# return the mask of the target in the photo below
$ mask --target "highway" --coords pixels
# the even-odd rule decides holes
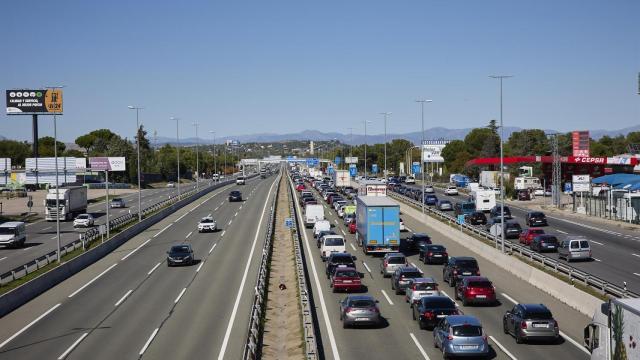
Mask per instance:
[[[325,214],[334,225],[334,230],[339,234],[344,234],[348,242],[347,249],[357,256],[358,270],[364,275],[363,281],[368,293],[378,299],[381,312],[388,323],[379,328],[343,329],[339,316],[338,301],[347,295],[332,293],[324,271],[324,266],[310,230],[304,230],[303,237],[306,259],[322,336],[324,356],[328,359],[436,359],[442,357],[442,353],[433,347],[432,331],[420,330],[416,321],[412,320],[410,308],[401,295],[395,295],[390,286],[390,279],[381,277],[380,270],[381,257],[366,256],[356,244],[354,235],[348,233],[333,209],[326,207]],[[465,307],[457,301],[464,314],[473,315],[479,318],[489,338],[493,359],[588,359],[588,354],[580,347],[583,327],[589,322],[586,317],[498,267],[476,255],[482,275],[492,280],[496,288],[500,304],[496,306],[480,307]],[[537,343],[517,345],[512,337],[502,332],[502,315],[514,306],[514,301],[544,303],[551,309],[563,332],[563,341],[559,344],[547,344]],[[434,244],[441,244],[447,247],[450,256],[475,255],[440,233],[407,214],[408,207],[402,206],[403,220],[411,231],[426,232],[431,236]],[[453,296],[452,288],[442,281],[442,265],[425,265],[418,261],[417,254],[403,249],[410,261],[421,269],[426,276],[434,277],[440,284],[439,288],[449,296]],[[298,215],[302,210],[297,206]]]
[[[566,217],[561,214],[547,214],[549,226],[542,229],[547,233],[556,235],[560,241],[568,235],[582,235],[588,238],[591,242],[593,261],[589,262],[571,262],[570,265],[579,269],[590,273],[621,287],[626,283],[629,290],[640,294],[640,233],[620,227],[609,227],[597,222]],[[527,228],[525,218],[528,209],[517,205],[520,201],[504,202],[511,210],[513,216],[523,228]],[[439,199],[450,199],[453,203],[466,200],[467,195],[461,193],[457,196],[444,195],[443,190],[439,188],[434,188]],[[550,257],[557,260],[557,253],[544,253]],[[510,239],[514,242],[518,242],[518,239]]]
[[[22,265],[34,259],[56,250],[57,245],[56,234],[56,222],[41,220],[27,225],[27,239],[23,248],[16,248],[0,247],[0,273],[4,273]],[[177,188],[161,188],[159,189],[143,189],[141,195],[141,201],[143,209],[177,194]],[[110,199],[117,197],[124,198],[126,208],[114,208],[109,210],[110,220],[130,212],[138,211],[138,192],[120,196],[110,195]],[[76,240],[80,234],[88,230],[87,228],[73,228],[73,221],[60,221],[61,247]],[[95,225],[106,224],[106,206],[105,201],[89,204],[87,211],[95,217]],[[194,189],[196,184],[186,184],[180,187],[182,193]],[[209,184],[209,181],[200,183],[202,187]]]
[[[183,208],[128,242],[113,253],[0,320],[0,359],[163,359],[214,358],[237,359],[241,357],[245,340],[254,284],[268,221],[271,203],[277,187],[277,175],[265,179],[253,178],[244,185],[228,185]],[[197,263],[191,266],[167,267],[165,253],[172,244],[189,243],[193,246]],[[196,227],[200,219],[210,214],[216,219],[219,230],[213,233],[198,233]],[[229,203],[227,197],[229,191],[236,189],[242,192],[244,201]],[[24,327],[41,314],[46,314],[28,328]]]

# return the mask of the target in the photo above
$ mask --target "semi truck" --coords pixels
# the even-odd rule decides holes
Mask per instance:
[[[45,213],[45,219],[48,221],[55,221],[56,217],[60,220],[65,221],[73,219],[75,214],[85,213],[87,209],[87,188],[83,186],[71,186],[67,187],[62,187],[57,190],[59,195],[58,199],[59,207],[60,208],[56,209],[56,188],[49,189],[49,190],[44,201]]]
[[[584,328],[584,344],[591,355],[590,360],[640,360],[640,298],[627,298],[623,299],[612,299],[607,302],[601,304],[600,308],[595,310],[592,319],[591,323]]]
[[[500,171],[481,171],[480,173],[479,182],[482,187],[495,189],[500,187]],[[505,183],[509,182],[510,177],[510,173],[503,173],[504,184]]]
[[[334,182],[334,186],[338,188],[342,188],[346,187],[351,186],[351,180],[349,172],[349,170],[334,170],[332,179]]]
[[[399,251],[400,243],[400,220],[399,216],[400,212],[399,204],[388,197],[384,196],[359,196],[357,199],[356,212],[356,243],[363,248],[364,254],[396,252]]]

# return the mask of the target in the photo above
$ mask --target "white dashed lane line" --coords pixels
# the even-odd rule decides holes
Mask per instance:
[[[88,333],[83,333],[67,350],[58,357],[58,360],[61,360],[67,357],[73,350],[84,338],[88,336]]]
[[[148,273],[148,275],[151,275],[161,264],[161,262],[157,263]]]
[[[501,351],[505,353],[509,358],[513,360],[517,360],[515,356],[514,356],[500,343],[492,336],[490,334],[489,339],[490,339],[499,347]]]
[[[174,301],[175,304],[177,304],[186,291],[188,289],[184,288],[183,288],[177,297]]]
[[[365,262],[363,260],[363,264],[364,266],[371,275],[371,270]]]
[[[120,305],[132,292],[134,290],[128,290],[121,299],[120,299],[116,302],[114,306],[116,307]]]
[[[381,291],[383,295],[386,299],[390,305],[394,305],[393,301],[390,298],[384,290],[381,290]]]
[[[71,298],[77,294],[90,285],[101,277],[116,266],[119,263],[115,263],[95,277],[84,285],[68,296],[68,298]]]
[[[217,245],[217,244],[218,243],[214,244],[213,245],[210,249],[208,253],[211,254]]]
[[[145,352],[157,334],[159,330],[159,328],[156,328],[152,333],[142,348],[139,353],[139,356],[142,356]]]
[[[194,232],[192,231],[186,235],[185,239],[189,238],[192,234]]]
[[[354,251],[356,251],[356,249],[354,245],[350,243],[351,244],[349,244]]]

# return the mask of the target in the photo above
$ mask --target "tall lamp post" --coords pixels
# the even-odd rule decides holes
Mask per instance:
[[[138,221],[140,222],[142,219],[141,196],[141,182],[140,159],[140,133],[139,114],[139,110],[145,109],[143,107],[133,106],[129,105],[128,108],[136,111],[136,126],[137,132],[136,136],[137,150],[137,169],[138,191]]]
[[[191,124],[195,127],[196,131],[196,189],[198,192],[199,188],[199,175],[200,177],[199,170],[199,144],[198,133],[198,129],[199,123],[195,122]]]
[[[364,120],[364,134],[365,138],[364,145],[364,179],[366,182],[367,178],[367,124],[372,122],[368,120]]]
[[[422,198],[421,205],[422,213],[425,214],[425,173],[424,150],[423,146],[424,144],[424,104],[427,102],[432,102],[432,100],[426,99],[420,99],[415,101],[421,104],[421,142],[420,146],[421,158],[421,169],[422,191]]]
[[[214,174],[218,174],[218,180],[216,181],[219,181],[219,175],[217,171],[216,160],[216,143],[215,136],[216,132],[211,130],[208,132],[211,133],[213,137],[213,150],[214,168]]]
[[[176,121],[176,136],[177,142],[176,146],[177,154],[177,183],[178,195],[178,199],[180,199],[181,192],[180,189],[180,153],[179,148],[180,150],[179,135],[179,124],[180,118],[175,117],[171,117],[170,120],[175,121]]]
[[[386,179],[387,175],[387,117],[393,113],[389,112],[381,112],[383,113],[379,113],[384,116],[384,176]]]
[[[500,89],[500,187],[501,209],[501,251],[504,252],[504,240],[505,235],[504,222],[504,181],[503,172],[504,168],[503,145],[504,134],[503,117],[503,79],[512,77],[512,75],[489,75],[489,77],[495,79],[499,79]],[[497,239],[496,241],[496,248],[497,246]]]
[[[55,175],[56,187],[56,228],[57,250],[57,262],[60,263],[61,261],[61,247],[60,226],[59,211],[60,213],[59,200],[59,175],[58,166],[57,143],[57,115],[58,114],[54,113],[54,149],[55,167],[56,177]],[[64,86],[48,86],[47,89],[60,89],[64,88]],[[108,218],[107,221],[108,224]]]

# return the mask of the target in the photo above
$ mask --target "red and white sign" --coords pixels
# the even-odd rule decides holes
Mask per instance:
[[[359,196],[386,196],[387,194],[387,188],[385,184],[368,184],[364,185],[361,185],[359,189]]]
[[[589,157],[590,153],[590,140],[589,131],[572,131],[572,148],[574,157]]]
[[[569,163],[575,163],[594,164],[606,164],[607,162],[607,158],[603,157],[582,157],[572,156],[574,157],[569,157]]]

